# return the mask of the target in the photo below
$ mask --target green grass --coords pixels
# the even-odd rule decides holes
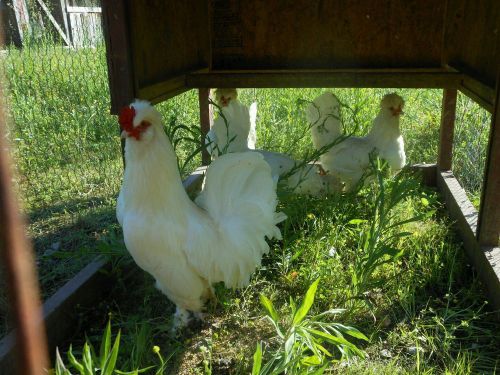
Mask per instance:
[[[346,312],[337,315],[334,321],[356,327],[370,339],[369,343],[354,339],[355,344],[367,353],[366,359],[355,359],[350,362],[331,363],[326,373],[378,374],[382,373],[439,374],[495,373],[500,355],[500,331],[484,300],[484,292],[476,276],[465,258],[462,246],[454,232],[436,193],[420,187],[415,179],[407,178],[413,185],[412,195],[392,208],[394,219],[401,221],[418,215],[420,220],[403,225],[398,231],[412,233],[400,238],[396,246],[403,253],[398,259],[375,268],[369,285],[360,296],[354,293],[355,260],[362,251],[358,242],[359,234],[369,230],[371,223],[352,220],[370,218],[377,190],[375,186],[363,189],[358,196],[331,197],[324,199],[290,197],[281,203],[281,208],[290,216],[281,226],[285,240],[272,243],[272,252],[264,258],[262,268],[255,274],[249,287],[237,292],[217,287],[218,303],[209,305],[206,322],[191,327],[176,337],[170,337],[169,330],[174,306],[154,287],[152,278],[140,271],[134,277],[124,268],[118,267],[116,272],[124,277],[111,293],[111,297],[90,312],[81,311],[87,334],[97,343],[110,312],[116,329],[121,328],[123,355],[119,363],[120,368],[129,369],[155,364],[155,355],[150,349],[155,345],[160,347],[164,356],[171,356],[165,374],[207,374],[209,369],[215,374],[246,374],[250,372],[255,344],[263,342],[264,364],[279,347],[272,324],[264,318],[266,312],[258,301],[261,293],[271,298],[283,325],[290,310],[290,297],[299,302],[313,281],[321,277],[311,314],[317,314],[333,308],[345,308]],[[117,253],[123,245],[118,239],[107,246]],[[126,255],[122,261],[133,263]],[[133,361],[127,353],[135,353]]]
[[[168,358],[168,373],[199,373],[230,374],[249,373],[256,344],[262,340],[265,362],[278,347],[272,325],[264,319],[265,312],[259,302],[260,293],[269,296],[283,317],[290,312],[290,296],[299,302],[313,281],[321,277],[311,314],[317,314],[332,308],[346,308],[347,312],[335,317],[338,321],[356,327],[370,338],[370,343],[356,342],[368,355],[366,359],[330,364],[327,371],[356,374],[407,373],[494,373],[500,352],[498,325],[492,321],[481,285],[464,256],[460,240],[456,236],[435,192],[423,189],[415,183],[413,194],[393,208],[394,220],[405,220],[417,214],[425,214],[419,221],[406,224],[404,230],[413,233],[392,244],[403,252],[398,258],[373,269],[369,276],[370,284],[362,290],[352,280],[360,268],[360,233],[369,230],[377,192],[376,186],[365,188],[356,196],[332,196],[322,199],[282,196],[281,207],[290,216],[282,225],[283,241],[273,243],[271,252],[247,289],[236,292],[218,288],[219,303],[209,307],[207,322],[191,328],[175,339],[168,334],[173,305],[153,287],[153,279],[141,273],[134,276],[121,266],[114,268],[121,281],[113,288],[112,297],[90,310],[81,310],[81,327],[97,347],[110,312],[114,328],[122,328],[119,368],[140,368],[159,362],[151,347],[158,345],[164,358]],[[104,47],[75,50],[60,48],[48,41],[38,42],[22,50],[9,49],[1,60],[7,79],[11,121],[10,133],[18,176],[16,182],[24,209],[30,219],[29,233],[34,242],[43,296],[48,297],[102,249],[122,252],[121,233],[114,217],[114,204],[123,173],[116,118],[110,115]],[[247,89],[240,91],[240,100],[248,105],[254,100],[258,101],[257,147],[287,153],[299,160],[312,146],[304,112],[305,101],[312,99],[324,89]],[[455,137],[454,170],[474,202],[478,206],[490,116],[469,100],[459,96]],[[401,123],[409,163],[436,162],[442,90],[398,90],[407,102]],[[377,112],[379,100],[389,89],[334,89],[335,94],[349,107],[343,109],[344,127],[365,134]],[[189,91],[158,106],[168,124],[198,125],[197,92]],[[197,145],[182,141],[176,151],[180,160],[186,160]],[[0,316],[5,317],[6,303],[3,288],[0,294]],[[198,156],[189,163],[187,172],[201,163]],[[84,334],[74,339],[74,349],[84,340]],[[0,334],[9,326],[1,321]],[[430,203],[424,206],[422,196]]]

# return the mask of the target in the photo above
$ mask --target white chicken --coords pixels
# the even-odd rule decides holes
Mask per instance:
[[[276,224],[287,218],[284,214],[276,212],[277,201],[274,182],[268,165],[259,154],[250,152],[222,155],[208,167],[204,188],[194,204],[183,189],[173,148],[164,131],[160,113],[146,101],[136,101],[120,113],[119,120],[123,135],[126,139],[125,152],[126,169],[117,204],[117,218],[123,229],[125,245],[137,264],[155,278],[157,287],[177,306],[173,327],[185,325],[189,319],[189,311],[198,313],[202,310],[205,300],[211,295],[213,283],[223,281],[227,287],[236,288],[247,285],[252,274],[261,263],[262,256],[270,250],[264,237],[281,239],[281,234]]]
[[[404,143],[399,126],[400,115],[403,113],[404,101],[396,92],[384,96],[380,104],[379,113],[373,121],[371,130],[365,137],[350,137],[335,145],[322,155],[320,160],[325,171],[341,179],[345,184],[346,191],[350,191],[360,180],[369,164],[369,156],[372,151],[376,151],[380,157],[386,160],[393,171],[398,171],[405,165],[406,161],[404,149]],[[332,109],[338,108],[338,100],[331,94],[323,94],[314,100],[313,104],[310,104],[307,110],[307,118],[313,124],[311,129],[313,141],[318,148],[342,135],[341,124],[337,116],[328,116]],[[320,129],[324,123],[324,129]]]
[[[238,101],[232,100],[227,106],[221,107],[221,114],[214,122],[210,130],[207,134],[206,142],[207,150],[214,158],[221,154],[235,152],[241,152],[250,150],[255,148],[255,143],[249,136],[253,119],[255,125],[255,114],[257,110],[256,103],[252,104],[250,112],[248,108]]]
[[[207,135],[207,149],[211,155],[217,154],[217,150],[213,150],[213,145],[217,143],[224,147],[229,141],[228,152],[240,152],[249,149],[255,149],[256,141],[256,124],[257,104],[255,101],[250,107],[249,119],[246,118],[248,113],[248,108],[238,101],[238,93],[236,89],[232,88],[217,88],[212,93],[216,103],[220,108],[224,115],[226,111],[235,113],[231,113],[231,118],[241,119],[233,124],[234,129],[233,136],[237,137],[232,140],[227,138],[227,126],[222,116],[218,116]]]
[[[307,194],[315,196],[320,196],[334,190],[338,190],[332,183],[330,176],[324,176],[319,174],[318,165],[307,165],[296,168],[300,163],[287,155],[275,152],[257,149],[253,150],[246,144],[250,129],[255,127],[257,108],[257,104],[253,103],[249,109],[240,103],[233,100],[226,106],[222,107],[222,115],[214,123],[211,130],[208,135],[209,139],[207,146],[213,157],[217,157],[219,153],[253,151],[262,154],[270,166],[272,174],[275,179],[286,176],[284,184],[287,188],[297,194]]]

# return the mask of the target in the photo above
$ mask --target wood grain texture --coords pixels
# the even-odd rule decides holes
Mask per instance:
[[[108,70],[108,76],[111,98],[111,114],[118,114],[120,109],[124,106],[132,102],[135,97],[135,92],[133,84],[134,80],[134,72],[131,57],[132,52],[129,37],[129,22],[127,14],[126,5],[124,0],[108,0],[102,2],[102,17],[104,37],[107,52],[106,54]]]
[[[134,70],[134,81],[137,92],[145,88],[198,69],[208,68],[210,51],[209,40],[208,0],[180,1],[167,1],[157,0],[145,2],[137,1],[128,1],[130,20],[129,26]],[[177,89],[183,88],[183,82],[179,81]],[[151,99],[145,96],[140,99]]]
[[[452,159],[453,141],[455,120],[456,112],[457,90],[453,89],[445,89],[443,91],[442,108],[440,130],[440,138],[438,152],[438,165],[441,170],[452,170]]]
[[[441,67],[441,61],[443,24],[445,0],[372,1],[368,0],[299,0],[295,1],[241,0],[213,0],[212,5],[212,49],[213,69],[299,69],[358,68],[404,68]]]
[[[204,147],[205,143],[206,136],[210,129],[212,124],[212,120],[209,102],[210,88],[200,88],[198,91],[199,104],[200,112],[200,121],[201,133],[200,146]],[[210,164],[211,159],[210,155],[207,150],[204,148],[202,150],[202,165],[206,165]]]
[[[478,240],[481,245],[492,246],[498,246],[500,233],[500,83],[497,88],[494,112],[492,118],[487,157],[483,185],[479,218]]]
[[[500,309],[500,248],[496,246],[480,246],[476,238],[478,214],[477,212],[467,197],[466,193],[451,172],[437,170],[437,185],[444,197],[447,208],[451,218],[455,220],[458,232],[464,242],[464,247],[476,270],[487,290],[488,297],[494,309]]]
[[[500,1],[496,0],[448,0],[445,22],[443,64],[447,64],[469,75],[493,89],[495,88],[495,82],[500,59]]]
[[[426,186],[432,187],[436,187],[436,178],[437,164],[413,164],[410,168],[420,174],[420,175],[422,179],[422,183]]]
[[[463,76],[457,72],[444,69],[362,69],[354,70],[340,69],[338,70],[294,70],[260,71],[256,70],[242,71],[218,71],[193,73],[186,76],[186,84],[188,88],[209,87],[271,88],[275,87],[284,88],[289,87],[304,88],[313,87],[377,87],[400,88],[458,88]]]

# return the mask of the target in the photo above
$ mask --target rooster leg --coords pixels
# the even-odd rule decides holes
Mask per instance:
[[[205,321],[206,313],[200,312],[193,312],[194,317],[202,322],[204,322]]]
[[[176,313],[175,311],[174,318],[172,328],[172,333],[178,332],[177,331],[177,330],[186,326],[187,326],[190,320],[190,316],[189,311],[186,310],[177,306],[176,309]]]

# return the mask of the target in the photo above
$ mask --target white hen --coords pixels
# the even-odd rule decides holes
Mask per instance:
[[[340,104],[336,96],[330,92],[326,92],[314,99],[312,103],[307,106],[306,113],[306,118],[311,124],[311,135],[314,147],[319,150],[335,141],[335,139],[342,135],[342,125],[340,115]]]
[[[268,151],[249,148],[251,128],[255,129],[257,110],[257,104],[253,103],[249,109],[238,101],[232,100],[228,105],[222,108],[222,113],[225,117],[220,116],[214,123],[211,130],[208,135],[209,141],[207,143],[209,151],[213,157],[217,157],[219,153],[228,152],[235,152],[254,151],[263,155],[265,160],[270,166],[273,177],[277,180],[281,177],[288,176],[284,184],[288,189],[298,194],[307,194],[317,196],[324,195],[330,191],[339,190],[333,186],[330,176],[323,176],[318,173],[317,166],[306,165],[297,169],[292,173],[289,172],[300,164],[299,162],[284,154]],[[244,140],[248,139],[248,143]]]
[[[256,113],[256,103],[252,103],[250,114],[247,106],[236,100],[232,100],[227,106],[221,107],[221,115],[216,119],[207,135],[206,142],[208,152],[215,158],[220,154],[231,152],[242,152],[255,148],[255,137],[250,137],[252,126],[252,118],[255,124],[255,116],[251,117],[251,113]],[[254,126],[254,135],[255,133],[255,125]]]
[[[201,312],[206,298],[211,294],[211,284],[223,281],[227,287],[235,288],[247,285],[251,275],[260,264],[262,256],[270,250],[265,238],[282,238],[276,224],[285,219],[286,215],[276,212],[277,201],[274,182],[271,176],[270,168],[260,155],[250,152],[224,155],[215,160],[208,169],[203,190],[194,204],[183,189],[173,148],[164,131],[159,113],[146,101],[137,101],[122,111],[119,118],[123,135],[126,139],[125,152],[126,169],[117,204],[117,218],[123,229],[125,245],[137,264],[156,279],[157,287],[177,305],[176,325],[186,324],[189,315],[187,311]]]
[[[345,190],[350,191],[362,177],[369,164],[369,156],[372,151],[376,151],[380,157],[386,160],[394,172],[404,167],[406,161],[404,149],[404,143],[399,126],[399,121],[405,101],[398,95],[393,93],[384,96],[380,104],[380,111],[373,121],[371,130],[365,137],[349,137],[331,148],[321,156],[321,162],[324,170],[338,177],[345,183]],[[318,127],[324,117],[338,102],[334,95],[328,96],[324,94],[314,101],[314,105],[310,105],[307,111],[308,120],[314,124],[312,128],[313,140],[315,139],[315,135],[320,133]],[[339,122],[332,120],[325,122],[326,133],[325,142],[330,142],[341,135],[341,127]],[[315,143],[323,142],[322,137],[317,137]],[[311,121],[320,118],[316,123]]]

